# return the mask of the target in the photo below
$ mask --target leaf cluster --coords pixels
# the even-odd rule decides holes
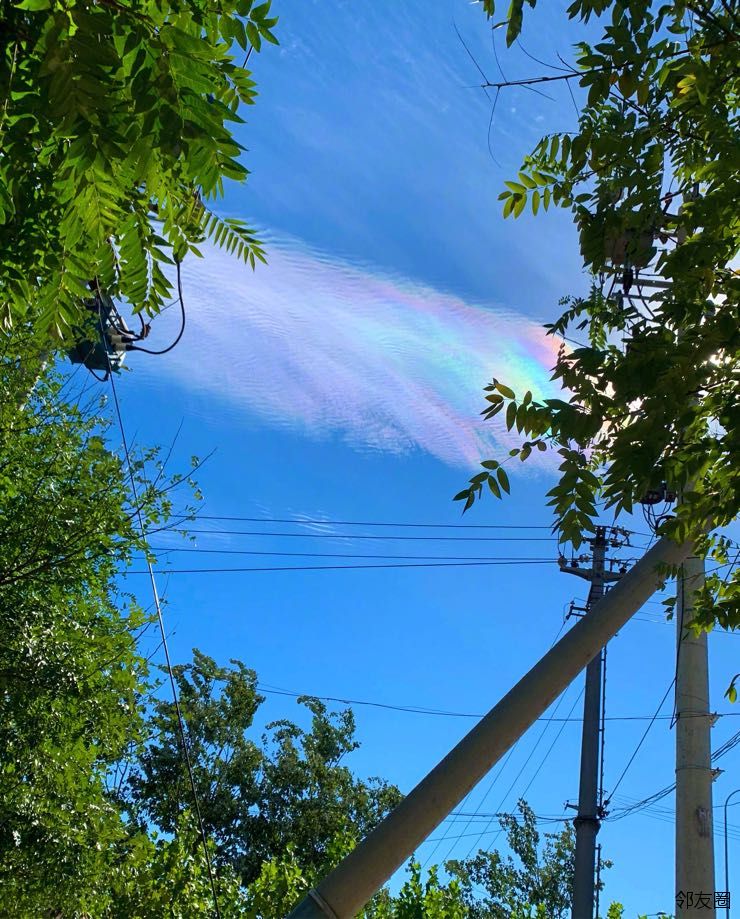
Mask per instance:
[[[562,344],[552,375],[564,389],[564,399],[537,402],[492,384],[484,418],[503,413],[507,424],[528,438],[518,456],[526,458],[535,442],[555,451],[560,456],[559,479],[549,495],[560,537],[577,545],[594,527],[598,512],[628,513],[663,484],[683,498],[675,516],[661,521],[659,531],[680,540],[696,539],[702,552],[727,562],[719,540],[705,537],[706,524],[719,529],[736,518],[740,505],[740,278],[737,269],[740,189],[738,111],[740,92],[740,22],[731,4],[604,0],[575,0],[567,15],[583,23],[598,16],[601,33],[597,40],[577,43],[574,76],[586,92],[577,132],[545,136],[525,159],[516,179],[502,193],[504,216],[518,216],[527,207],[556,206],[570,210],[579,231],[583,263],[593,279],[588,295],[564,298],[564,311],[546,330],[577,345]],[[740,591],[735,574],[728,580],[711,575],[698,621],[730,627],[740,625]],[[457,497],[468,507],[481,495],[487,475],[480,471]],[[523,1],[513,0],[508,16],[509,42],[520,32]],[[659,275],[665,286],[654,288],[645,274]]]
[[[38,363],[34,343],[14,338],[4,341],[0,364],[0,749],[0,914],[18,916],[103,914],[110,899],[110,876],[130,844],[130,832],[109,792],[119,763],[145,738],[140,698],[148,691],[148,669],[135,641],[150,620],[121,587],[118,576],[142,545],[133,522],[126,470],[107,442],[106,425],[96,405],[83,403],[70,392],[70,381]],[[162,519],[168,498],[155,488],[142,497],[140,509],[144,522]],[[29,378],[35,385],[29,397]]]
[[[215,842],[217,863],[232,866],[246,887],[260,877],[263,864],[284,854],[289,846],[304,871],[321,876],[338,860],[337,840],[344,840],[349,847],[366,833],[401,799],[398,790],[380,779],[360,780],[342,762],[357,746],[352,710],[329,712],[321,701],[306,696],[299,700],[311,719],[308,730],[287,719],[270,723],[261,738],[254,736],[253,721],[264,698],[258,691],[256,673],[237,660],[223,667],[195,649],[192,663],[174,668],[203,820],[210,838]],[[151,734],[126,783],[123,803],[141,825],[153,824],[170,834],[176,827],[180,802],[188,799],[189,785],[181,753],[176,711],[169,700],[154,701],[149,724]]]
[[[252,263],[265,258],[253,230],[241,220],[218,217],[211,204],[223,193],[225,180],[244,181],[248,174],[240,159],[242,148],[233,135],[233,126],[241,122],[240,106],[253,104],[256,89],[250,73],[237,59],[275,39],[269,1],[256,5],[250,0],[63,0],[23,0],[4,4],[0,25],[3,37],[0,63],[0,319],[4,324],[30,322],[46,340],[68,341],[81,321],[92,284],[129,303],[135,312],[155,314],[173,295],[166,268],[209,239]]]
[[[471,919],[503,919],[514,916],[524,919],[537,919],[541,916],[556,919],[569,915],[572,901],[575,837],[570,823],[561,832],[541,835],[537,827],[535,814],[524,800],[517,803],[517,813],[498,817],[512,855],[503,856],[498,850],[482,851],[472,857],[447,863],[446,868],[461,884]]]

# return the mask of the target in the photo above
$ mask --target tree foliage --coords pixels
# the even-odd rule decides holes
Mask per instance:
[[[519,800],[516,814],[501,815],[499,822],[512,855],[503,856],[498,850],[481,850],[473,857],[447,863],[447,869],[459,880],[471,919],[538,919],[542,917],[561,919],[571,913],[575,839],[572,827],[569,823],[559,832],[546,834],[543,839],[537,828],[536,817],[528,803]]]
[[[70,382],[48,368],[42,370],[30,397],[28,366],[34,367],[34,346],[15,338],[6,344],[12,357],[0,356],[0,750],[0,914],[21,916],[97,909],[106,900],[109,874],[129,833],[107,791],[112,768],[144,735],[140,699],[147,686],[147,668],[135,645],[146,618],[133,600],[119,589],[116,578],[142,544],[133,523],[125,471],[118,457],[106,445],[105,423],[96,407],[72,398]],[[140,508],[144,522],[161,520],[167,505],[166,493],[151,488],[143,494]]]
[[[420,864],[413,859],[408,866],[408,876],[397,895],[392,895],[385,889],[365,911],[366,919],[466,919],[470,915],[467,908],[459,881],[454,878],[446,883],[440,880],[438,867],[431,865],[424,879]]]
[[[145,832],[133,832],[119,849],[114,869],[108,876],[107,896],[99,914],[107,919],[160,919],[164,916],[180,919],[201,916],[211,918],[214,914],[213,895],[201,841],[190,813],[184,810],[172,838],[156,838]],[[223,919],[234,919],[248,915],[247,897],[234,873],[222,866],[215,879],[219,911]]]
[[[723,539],[701,540],[708,522],[715,528],[731,523],[740,508],[740,324],[740,278],[737,271],[740,140],[737,117],[740,82],[740,17],[734,4],[709,0],[629,0],[573,0],[567,15],[583,23],[598,19],[600,40],[576,44],[576,67],[557,79],[576,80],[586,93],[576,132],[545,136],[525,158],[520,172],[501,194],[504,216],[556,206],[570,210],[579,231],[583,263],[594,279],[588,295],[563,299],[564,312],[547,328],[550,334],[585,340],[574,348],[562,343],[553,374],[568,394],[563,399],[535,400],[529,392],[518,395],[496,378],[487,388],[486,420],[502,412],[507,428],[521,433],[524,442],[510,454],[525,461],[534,449],[555,451],[560,457],[560,476],[549,497],[561,538],[577,546],[594,528],[600,502],[615,514],[632,511],[646,494],[666,486],[684,498],[675,516],[662,521],[659,530],[681,540],[694,538],[722,564],[728,561],[729,544]],[[710,575],[698,622],[726,626],[740,625],[740,573],[727,578]],[[487,485],[498,496],[501,460],[490,460],[457,497],[469,508]],[[513,0],[507,19],[507,41],[511,45],[522,27],[524,0]],[[665,290],[644,286],[646,274],[655,272],[667,282]],[[494,0],[484,0],[487,13],[494,15]]]
[[[261,738],[252,736],[255,714],[265,698],[257,691],[256,674],[239,661],[232,661],[230,667],[220,667],[210,658],[194,649],[192,664],[175,666],[181,709],[187,728],[189,748],[204,824],[216,847],[217,862],[232,866],[246,886],[260,877],[263,864],[290,852],[287,871],[294,860],[304,873],[320,874],[332,868],[342,853],[373,828],[400,799],[399,790],[378,779],[359,780],[342,761],[358,747],[352,710],[332,713],[318,700],[306,696],[299,700],[310,714],[310,730],[285,719],[269,724]],[[156,700],[150,721],[151,735],[128,780],[127,803],[133,815],[170,833],[175,828],[180,803],[188,794],[188,781],[180,751],[176,713],[170,700]]]
[[[242,121],[239,106],[254,102],[255,90],[245,57],[265,41],[276,43],[269,1],[256,5],[250,0],[22,0],[4,4],[0,25],[0,143],[0,319],[7,324],[31,321],[45,336],[69,340],[70,330],[81,323],[83,301],[90,298],[90,283],[129,303],[136,312],[156,313],[173,294],[165,267],[193,252],[206,237],[253,263],[264,256],[253,231],[240,220],[218,217],[211,203],[223,193],[225,180],[245,181],[248,172],[239,159],[242,148],[233,137],[233,125]]]

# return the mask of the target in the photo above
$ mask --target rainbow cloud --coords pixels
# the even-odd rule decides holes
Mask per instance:
[[[513,441],[499,418],[487,424],[478,415],[484,403],[482,389],[495,375],[522,393],[528,389],[541,398],[557,391],[549,380],[557,345],[535,322],[511,312],[474,305],[430,287],[355,266],[317,253],[289,239],[268,245],[269,264],[252,271],[220,251],[208,250],[204,260],[189,259],[184,274],[188,319],[187,340],[170,355],[166,367],[186,385],[229,401],[268,425],[295,430],[314,437],[341,436],[354,447],[398,453],[425,451],[450,465],[468,467]]]

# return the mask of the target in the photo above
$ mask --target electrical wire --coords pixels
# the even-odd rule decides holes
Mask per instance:
[[[343,696],[323,695],[289,689],[258,681],[257,689],[265,694],[295,698],[307,698],[347,705],[363,706],[398,712],[432,716],[474,719],[478,720],[484,717],[486,713],[449,710],[417,705],[397,703],[388,703],[375,700],[361,699]],[[621,722],[669,720],[671,715],[658,716],[648,715],[616,715],[606,716],[605,720],[611,722]],[[582,718],[573,717],[542,716],[536,719],[537,723],[567,723],[582,724]],[[719,713],[718,717],[740,717],[740,711]],[[704,717],[697,714],[695,717]]]
[[[562,734],[566,724],[562,724],[525,788],[519,796],[522,799],[540,773],[555,746]],[[549,725],[546,725],[532,750],[502,798],[498,808],[499,810],[527,766],[540,742],[544,737]],[[479,845],[479,841],[491,831],[492,819],[478,837],[478,841],[473,842],[465,858],[469,858],[473,850]],[[584,688],[582,688],[574,700],[568,713],[569,719],[584,694]],[[500,826],[488,846],[493,846],[503,830]],[[558,704],[564,699],[564,694],[562,694]]]
[[[480,836],[476,831],[471,833],[465,833],[453,836],[438,837],[438,839],[432,838],[428,839],[427,842],[454,841],[465,838],[469,838],[473,836]],[[535,815],[535,821],[541,823],[567,822],[570,818],[561,817],[541,818]],[[516,814],[503,813],[496,816],[505,817],[517,817]]]
[[[515,752],[521,739],[521,736],[511,747],[496,772],[476,808],[477,813],[495,786]],[[429,863],[449,832],[449,825],[442,838],[436,842],[434,849],[430,852],[425,861],[424,866]],[[565,622],[562,622],[550,645],[551,649],[555,644],[565,628]],[[532,750],[525,764],[529,761],[546,730],[549,725],[545,725]],[[455,845],[453,840],[443,861],[449,859]],[[562,702],[562,693],[555,707],[555,713]],[[473,789],[471,788],[464,800],[463,805],[471,796]],[[464,829],[464,834],[472,823],[472,818]],[[497,807],[498,811],[504,803],[505,797]]]
[[[519,744],[521,737],[515,741],[502,761],[498,769],[476,809],[477,813],[505,769]],[[442,836],[434,841],[434,847],[428,854],[423,864],[425,868],[431,861],[441,845],[449,835],[452,826],[448,823]],[[550,646],[554,646],[566,626],[564,621],[560,626]],[[461,807],[465,806],[475,789],[471,788],[461,803]],[[455,845],[451,838],[452,845],[448,850],[444,862],[448,859]],[[464,829],[463,836],[475,817],[471,817]],[[562,699],[562,695],[556,704],[555,712],[559,706]],[[547,725],[542,731],[546,730]]]
[[[458,556],[365,554],[351,553],[293,552],[258,550],[226,549],[208,549],[185,547],[150,547],[150,551],[154,553],[168,554],[174,552],[201,554],[285,557],[331,558],[407,560],[452,561],[553,561],[549,558],[539,557],[487,556]]]
[[[675,808],[669,807],[649,805],[639,810],[642,815],[662,820],[671,824],[675,824]],[[728,832],[728,836],[733,839],[740,840],[740,827],[729,823],[727,824]],[[712,820],[713,826],[714,834],[718,836],[723,835],[724,820]],[[624,810],[630,810],[633,806],[643,802],[634,802],[630,799],[623,796],[618,796],[626,802]],[[715,806],[713,810],[720,810],[720,806]],[[672,786],[669,791],[673,790]]]
[[[213,868],[208,845],[208,841],[202,816],[195,781],[194,774],[187,743],[184,721],[181,710],[171,661],[159,594],[157,588],[154,570],[150,562],[147,562],[153,600],[159,625],[166,664],[178,725],[181,744],[192,793],[194,807],[204,851],[216,919],[220,919],[220,912]],[[111,388],[126,461],[139,528],[143,539],[145,530],[128,444],[110,360],[108,360]],[[102,317],[99,318],[102,332]]]
[[[248,530],[242,531],[215,529],[210,530],[194,529],[188,529],[187,534],[204,535],[236,535],[289,538],[332,539],[378,540],[401,541],[465,541],[530,542],[534,541],[551,543],[551,537],[503,536],[432,536],[388,535],[340,533],[301,533],[266,531],[256,531]]]
[[[630,816],[653,805],[664,798],[675,790],[677,784],[673,783],[625,808],[621,808],[609,818],[615,820]],[[740,731],[738,731],[711,754],[711,762],[714,763],[740,744]],[[724,714],[723,716],[738,714],[733,712]],[[694,717],[707,717],[700,713]]]
[[[377,528],[487,530],[553,530],[553,524],[475,524],[453,523],[431,523],[395,521],[340,520],[331,518],[311,517],[280,517],[264,516],[260,517],[236,515],[214,515],[198,514],[188,519],[195,521],[208,520],[259,523],[281,523],[308,526],[353,526]],[[648,538],[653,534],[627,529],[627,535]]]
[[[176,281],[179,301],[181,312],[181,327],[178,334],[172,343],[168,347],[158,350],[149,349],[138,345],[129,344],[128,350],[135,351],[157,356],[163,355],[173,350],[180,341],[185,331],[186,325],[186,314],[183,296],[181,278],[181,265],[180,261],[176,259]]]
[[[375,570],[427,568],[493,567],[499,566],[555,564],[554,560],[548,559],[529,561],[502,561],[413,563],[366,565],[328,565],[244,567],[182,568],[170,568],[158,570],[156,574],[210,574],[264,572],[310,571]],[[145,570],[130,569],[126,573],[132,575],[145,575],[149,572]]]
[[[629,769],[637,755],[654,723],[658,718],[660,711],[669,695],[676,683],[676,677],[674,676],[667,688],[655,712],[638,743],[611,792],[604,802],[604,807],[608,806],[615,793],[621,784]]]
[[[306,517],[259,517],[216,515],[204,515],[198,514],[196,520],[234,521],[268,523],[288,523],[304,525],[324,525],[380,527],[445,529],[478,529],[551,530],[553,526],[542,524],[480,524],[397,522],[342,520]]]

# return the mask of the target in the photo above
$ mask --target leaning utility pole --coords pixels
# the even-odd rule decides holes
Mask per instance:
[[[677,657],[675,699],[676,747],[676,919],[685,919],[695,916],[697,907],[708,917],[715,917],[715,883],[712,788],[714,775],[711,765],[711,734],[712,718],[709,708],[708,647],[706,631],[696,635],[690,627],[694,614],[694,594],[704,584],[704,558],[691,555],[680,569],[677,585]]]
[[[664,536],[648,551],[605,597],[596,603],[588,615],[579,620],[512,689],[346,858],[306,896],[290,915],[291,919],[352,919],[378,890],[496,763],[661,585],[664,575],[658,567],[680,565],[694,549],[691,543],[677,544]]]
[[[602,815],[601,800],[601,743],[602,685],[606,651],[606,646],[588,663],[586,671],[579,788],[578,813],[574,822],[576,835],[574,867],[572,919],[594,919],[596,886],[596,840]],[[607,542],[607,527],[600,526],[591,540],[592,556],[590,568],[581,568],[575,560],[569,565],[562,556],[560,562],[562,571],[588,580],[591,584],[585,610],[585,616],[604,595],[605,583],[619,580],[621,573],[605,570]],[[612,545],[620,544],[613,538]]]

